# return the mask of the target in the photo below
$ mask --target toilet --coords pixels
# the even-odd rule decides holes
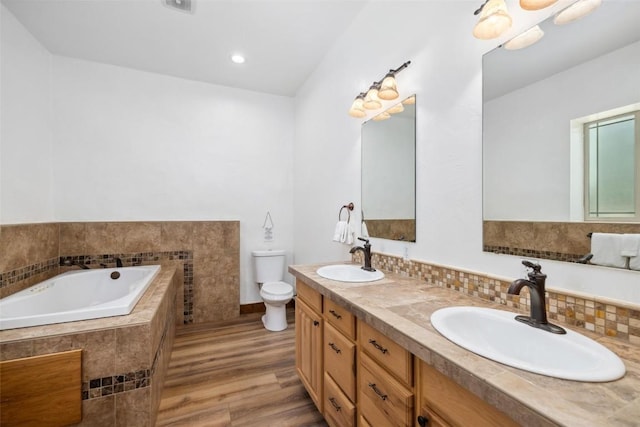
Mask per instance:
[[[260,287],[260,293],[266,308],[266,312],[262,319],[264,325],[267,330],[274,331],[281,331],[287,328],[286,311],[286,305],[293,297],[293,287],[284,281],[285,254],[285,250],[264,250],[260,251],[252,251],[255,280]]]

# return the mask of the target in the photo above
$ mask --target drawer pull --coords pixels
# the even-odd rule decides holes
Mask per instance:
[[[319,326],[319,321],[315,320],[313,322],[314,327],[315,326]]]
[[[387,397],[387,395],[382,393],[378,388],[377,388],[375,383],[368,383],[368,386],[384,401],[386,401]]]
[[[329,310],[329,311],[335,318],[339,320],[340,318],[341,320],[342,316],[340,314],[336,313],[336,311],[332,309],[333,310]]]
[[[370,339],[369,338],[369,343],[371,344],[378,350],[384,354],[388,353],[388,350],[376,342],[376,340]]]
[[[332,397],[328,399],[337,412],[340,412],[341,408],[341,406],[337,403],[335,398]]]
[[[341,352],[341,351],[335,344],[331,342],[327,345],[338,354],[342,353]]]
[[[427,427],[429,424],[429,420],[428,418],[421,415],[417,417],[417,421],[420,427]]]

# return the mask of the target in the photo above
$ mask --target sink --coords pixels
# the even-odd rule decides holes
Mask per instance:
[[[385,277],[383,272],[377,270],[372,272],[364,270],[359,266],[343,264],[336,265],[331,265],[322,267],[317,270],[317,272],[321,277],[342,282],[370,282],[379,280]]]
[[[604,382],[618,379],[625,375],[625,366],[617,355],[595,341],[571,330],[567,330],[565,335],[555,334],[529,326],[515,320],[515,313],[499,310],[476,307],[449,307],[435,311],[431,316],[431,322],[434,328],[445,337],[456,344],[472,352],[498,362],[530,372],[563,379],[590,382]]]

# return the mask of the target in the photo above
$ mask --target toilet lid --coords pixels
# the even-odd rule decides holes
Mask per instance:
[[[286,295],[292,293],[293,289],[291,285],[285,282],[278,281],[280,282],[267,282],[262,285],[262,292],[273,295],[277,296],[281,296]]]

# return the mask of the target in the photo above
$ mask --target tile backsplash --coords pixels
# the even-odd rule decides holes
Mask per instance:
[[[169,259],[183,262],[184,296],[184,323],[198,323],[229,319],[239,316],[240,261],[239,257],[240,221],[168,221],[163,222],[82,222],[4,225],[0,226],[0,297],[4,297],[54,276],[68,268],[60,266],[60,260],[69,257],[74,261],[83,263],[93,268],[114,267],[116,257],[121,258],[125,266],[140,264],[155,264]]]
[[[420,280],[424,280],[431,284],[447,288],[486,300],[504,305],[524,314],[529,314],[529,294],[526,290],[520,295],[511,295],[506,293],[511,281],[486,274],[468,271],[451,267],[413,260],[406,260],[400,257],[375,252],[372,257],[372,265],[377,268]],[[550,321],[554,320],[603,335],[617,338],[635,344],[640,344],[640,306],[588,296],[556,291],[548,289],[546,298],[548,317]],[[362,255],[358,252],[352,256],[355,262],[362,262]]]

